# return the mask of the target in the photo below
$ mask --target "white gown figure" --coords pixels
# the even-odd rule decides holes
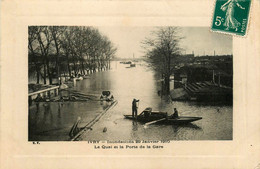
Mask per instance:
[[[237,6],[242,9],[244,10],[245,8],[241,6],[238,2],[238,0],[228,0],[226,3],[221,6],[221,10],[224,11],[226,11],[224,26],[226,27],[226,30],[233,29],[235,29],[236,32],[238,28],[241,24],[240,22],[236,20],[234,16],[235,8]]]

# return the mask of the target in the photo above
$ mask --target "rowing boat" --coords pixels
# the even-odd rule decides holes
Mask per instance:
[[[169,116],[167,116],[169,117],[162,121],[157,122],[159,123],[168,124],[183,124],[188,123],[202,119],[202,117],[197,117],[183,116],[179,116],[179,118],[174,119]],[[159,118],[153,120],[149,119],[141,118],[139,117],[135,118],[131,115],[124,115],[126,119],[136,120],[144,123],[150,122],[155,120],[159,120]]]
[[[131,115],[125,115],[123,116],[127,119],[136,120],[140,122],[146,123],[158,120],[157,124],[158,123],[165,124],[185,124],[199,120],[203,119],[201,118],[203,117],[198,117],[184,116],[180,116],[177,118],[172,118],[172,116],[168,116],[168,113],[166,112],[151,111],[151,108],[147,108],[139,115],[136,118]],[[163,120],[160,120],[161,119]]]

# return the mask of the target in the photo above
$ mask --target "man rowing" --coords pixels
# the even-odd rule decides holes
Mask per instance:
[[[178,119],[179,117],[178,112],[176,108],[174,108],[174,113],[172,115],[173,120],[174,119]]]

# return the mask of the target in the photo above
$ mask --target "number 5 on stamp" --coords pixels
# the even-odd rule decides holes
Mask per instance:
[[[250,8],[251,0],[216,0],[215,8],[212,21],[212,25],[211,27],[212,31],[223,32],[242,36],[246,35],[247,28],[249,17],[249,12]]]

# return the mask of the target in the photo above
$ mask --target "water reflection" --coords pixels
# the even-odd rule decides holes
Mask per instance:
[[[132,129],[133,131],[137,131],[138,129],[138,125],[136,120],[133,120],[132,123]]]
[[[39,112],[39,102],[36,102],[36,114],[40,113]]]
[[[148,67],[138,65],[134,68],[125,69],[124,65],[118,63],[116,67],[112,65],[112,70],[91,74],[89,78],[84,80],[75,82],[74,89],[86,94],[93,95],[99,98],[102,91],[109,90],[118,102],[118,103],[113,109],[109,111],[93,126],[93,130],[88,132],[79,139],[86,140],[104,140],[108,138],[111,140],[123,140],[140,139],[149,140],[153,139],[158,140],[183,140],[187,139],[194,140],[209,140],[232,139],[232,123],[233,111],[232,106],[228,105],[191,102],[169,102],[168,97],[161,97],[157,94],[160,87],[157,82],[157,78],[153,70]],[[89,101],[85,102],[44,103],[44,106],[41,104],[30,110],[29,119],[29,127],[30,139],[39,138],[37,134],[43,131],[50,131],[40,135],[40,140],[69,140],[68,134],[71,128],[79,116],[82,120],[81,127],[87,124],[101,112],[105,110],[111,103],[109,102]],[[178,109],[180,116],[199,116],[204,118],[189,125],[180,126],[162,125],[153,124],[146,128],[139,122],[126,119],[125,120],[123,114],[131,114],[132,98],[140,99],[138,110],[139,115],[146,107],[151,107],[156,111],[168,112],[168,115],[172,115],[174,106]],[[105,135],[102,131],[105,126],[108,132]]]
[[[138,137],[139,133],[137,132],[138,130],[138,124],[136,120],[133,120],[132,123],[131,138],[131,139],[135,140],[139,140],[139,135]]]
[[[157,77],[153,70],[148,67],[139,64],[134,68],[127,68],[123,65],[118,63],[116,68],[112,66],[113,70],[106,72],[100,72],[91,76],[92,81],[88,81],[88,90],[90,89],[92,93],[99,93],[103,90],[110,90],[118,102],[117,106],[113,108],[113,113],[109,114],[110,120],[116,121],[116,125],[114,122],[106,124],[112,134],[108,137],[113,140],[120,139],[136,139],[140,137],[140,139],[159,139],[180,140],[187,139],[193,140],[208,139],[219,139],[223,138],[230,139],[232,138],[232,107],[228,105],[224,105],[219,103],[212,104],[193,102],[175,102],[171,103],[168,97],[161,97],[159,92],[160,88],[160,83],[157,82]],[[152,107],[154,110],[166,112],[170,115],[173,113],[173,107],[177,108],[181,116],[196,116],[203,117],[202,120],[194,122],[191,124],[179,126],[151,125],[146,128],[140,123],[135,121],[124,119],[124,114],[131,114],[131,102],[133,98],[140,99],[138,110],[139,115],[146,107]],[[100,138],[95,133],[94,131],[83,137],[83,140],[96,139]],[[106,123],[102,120],[96,124],[96,128],[99,128]],[[215,112],[226,112],[221,114]],[[123,120],[116,120],[120,118]],[[85,90],[84,88],[79,90]]]
[[[61,102],[59,102],[58,105],[57,118],[58,116],[57,121],[57,126],[62,126],[62,111],[63,103]]]
[[[61,118],[61,106],[63,106],[63,104],[59,102],[58,105],[58,118]]]
[[[175,132],[176,132],[180,129],[187,128],[187,129],[198,130],[202,130],[202,128],[201,127],[196,125],[196,124],[189,123],[189,124],[176,125],[172,125],[172,127],[174,131]]]
[[[43,104],[44,108],[44,119],[43,117],[44,121],[44,124],[53,125],[53,117],[52,110],[50,104],[51,103],[45,103]]]

